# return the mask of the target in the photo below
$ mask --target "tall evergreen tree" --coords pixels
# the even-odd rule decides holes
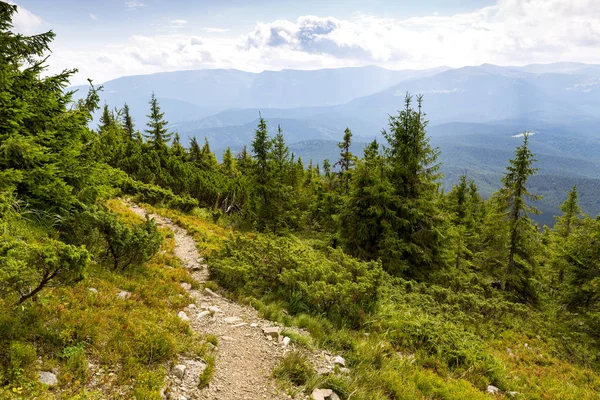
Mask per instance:
[[[189,155],[189,161],[193,163],[199,163],[202,157],[202,151],[195,136],[193,136],[190,142]]]
[[[350,151],[352,140],[352,133],[350,129],[346,128],[344,132],[344,136],[342,142],[338,143],[338,146],[340,150],[340,158],[334,165],[334,167],[339,166],[340,170],[339,174],[343,184],[344,191],[347,193],[349,189],[349,185],[350,179],[349,172],[352,167],[354,163],[355,157]]]
[[[126,133],[131,140],[135,139],[135,130],[133,118],[131,116],[129,107],[127,103],[125,103],[123,109],[123,123],[122,121]]]
[[[570,235],[574,226],[578,221],[581,214],[581,209],[579,205],[577,187],[574,185],[568,195],[567,199],[559,208],[562,212],[562,216],[558,217],[555,226],[556,231],[565,239]]]
[[[164,111],[162,113],[157,99],[153,91],[149,105],[150,103],[150,114],[146,116],[150,119],[147,124],[148,129],[145,130],[146,136],[154,149],[157,150],[163,150],[166,148],[166,144],[171,138],[172,134],[168,132],[166,127],[168,123],[164,118]]]

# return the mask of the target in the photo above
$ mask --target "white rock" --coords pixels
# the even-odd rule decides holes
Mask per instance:
[[[58,380],[56,375],[54,373],[46,371],[42,371],[40,372],[39,373],[39,379],[40,383],[50,386],[55,386],[58,384]]]
[[[274,339],[279,339],[280,330],[282,330],[278,327],[266,327],[268,328],[263,328],[263,332],[265,335]]]
[[[88,290],[89,292],[97,294],[98,292],[98,290],[97,289],[92,287],[93,288],[88,288]]]
[[[211,306],[207,308],[209,309],[208,310],[212,313],[222,313],[222,311],[216,306]]]
[[[199,319],[204,318],[204,317],[209,315],[212,313],[209,311],[203,311],[199,313],[198,316]]]
[[[196,305],[192,303],[193,304],[189,304],[187,308],[190,309],[195,309],[196,307]]]
[[[225,322],[229,324],[234,324],[242,321],[241,317],[233,316],[231,317],[227,317],[223,319],[224,321]]]
[[[180,311],[178,314],[178,316],[181,320],[186,321],[190,320],[189,319],[189,318],[185,312],[184,311]]]
[[[259,324],[253,323],[249,325],[251,326],[250,327],[254,328],[259,326],[257,325]]]
[[[191,290],[192,286],[190,283],[185,282],[181,282],[180,285],[183,289],[187,291]]]
[[[121,292],[117,294],[117,297],[122,299],[126,299],[126,298],[130,297],[131,293],[127,291],[121,291]]]
[[[184,379],[186,370],[186,366],[181,364],[177,364],[173,369],[173,374],[178,378],[182,380]]]
[[[289,344],[291,340],[288,336],[284,337],[282,343],[283,343],[283,347],[286,348]]]
[[[330,389],[314,389],[312,393],[312,399],[315,400],[324,400],[328,397],[332,395],[333,391]]]
[[[491,394],[500,394],[501,392],[501,391],[498,387],[491,385],[490,384],[487,388],[487,392]]]
[[[329,400],[341,400],[339,396],[334,392],[331,392],[333,393],[329,396]]]
[[[214,292],[210,289],[206,287],[205,286],[203,293],[208,296],[212,297],[216,297],[217,298],[221,297],[221,296]]]
[[[341,365],[341,366],[345,366],[345,360],[341,355],[340,357],[339,355],[335,357],[333,361],[335,365],[336,364]]]

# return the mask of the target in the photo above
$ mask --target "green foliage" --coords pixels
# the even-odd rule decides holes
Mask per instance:
[[[268,294],[274,295],[286,301],[292,313],[307,312],[326,315],[333,321],[357,326],[360,322],[376,305],[382,276],[381,267],[377,262],[362,262],[348,256],[339,249],[314,250],[295,238],[276,238],[260,236],[252,240],[238,237],[228,242],[218,254],[211,258],[211,276],[222,285],[230,290],[259,297]]]
[[[309,382],[310,379],[314,377],[315,373],[306,354],[300,351],[292,351],[287,353],[273,370],[273,375],[277,378],[283,380],[288,381],[297,386],[302,386]]]

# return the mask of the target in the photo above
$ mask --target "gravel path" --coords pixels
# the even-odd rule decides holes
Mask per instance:
[[[239,400],[244,399],[293,399],[277,389],[271,376],[273,368],[289,348],[276,339],[264,334],[263,328],[274,327],[273,323],[259,318],[255,309],[235,303],[209,290],[199,291],[188,289],[195,302],[183,310],[193,329],[202,334],[212,334],[218,336],[219,342],[216,352],[217,356],[215,373],[208,387],[199,390],[197,386],[199,373],[203,370],[204,364],[199,360],[180,359],[177,364],[186,366],[182,379],[173,372],[167,378],[167,391],[166,398],[178,400],[191,399]],[[194,279],[200,283],[207,281],[209,276],[207,266],[202,263],[194,241],[185,230],[173,223],[170,219],[155,215],[149,215],[159,226],[167,227],[173,231],[176,243],[175,253],[190,270]],[[131,210],[142,217],[146,215],[145,210],[130,203]]]

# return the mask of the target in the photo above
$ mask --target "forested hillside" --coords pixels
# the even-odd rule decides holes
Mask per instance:
[[[600,218],[582,213],[576,182],[562,182],[560,214],[552,228],[532,222],[540,195],[533,187],[539,167],[530,133],[522,132],[498,177],[497,189],[486,201],[470,175],[460,175],[453,187],[443,190],[439,151],[428,136],[427,98],[406,94],[395,107],[380,137],[357,151],[351,128],[339,133],[338,156],[314,164],[291,151],[284,137],[285,128],[260,118],[252,136],[239,152],[227,149],[217,158],[209,141],[183,140],[170,126],[156,94],[148,93],[148,124],[136,124],[129,104],[100,104],[100,88],[90,83],[87,96],[75,102],[67,89],[72,70],[48,77],[44,65],[54,33],[26,36],[10,31],[16,6],[0,2],[0,317],[0,397],[10,399],[165,398],[173,380],[173,366],[181,359],[201,360],[205,367],[194,389],[220,391],[211,386],[211,375],[240,372],[221,369],[219,350],[233,338],[203,333],[196,323],[201,318],[219,318],[217,309],[198,313],[190,288],[254,307],[263,318],[285,326],[286,349],[269,375],[290,398],[307,398],[316,389],[330,389],[342,399],[597,399],[600,392]],[[210,271],[210,282],[198,282],[177,252],[173,231],[130,212],[131,201],[176,223],[193,241]],[[323,371],[310,363],[313,354],[336,354],[334,366]],[[93,123],[94,112],[100,112],[100,124]]]

